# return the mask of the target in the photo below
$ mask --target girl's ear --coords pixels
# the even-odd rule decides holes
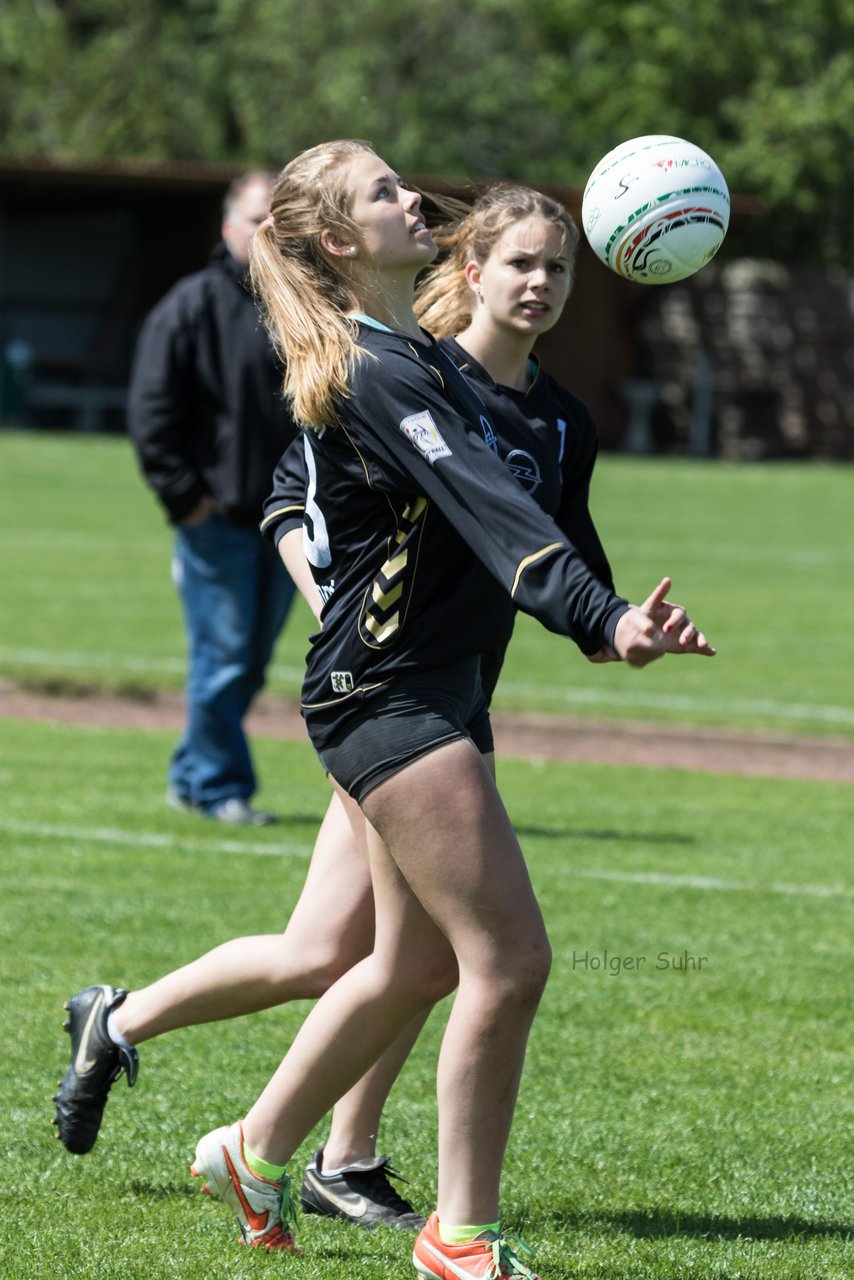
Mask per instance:
[[[481,295],[481,269],[476,261],[471,260],[465,265],[464,273],[466,281],[470,289],[477,295]]]
[[[346,243],[337,233],[325,228],[320,234],[320,245],[330,256],[339,257],[354,257],[357,253],[357,247],[351,243]]]

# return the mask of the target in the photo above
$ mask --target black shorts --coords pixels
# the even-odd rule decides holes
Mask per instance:
[[[372,697],[360,713],[349,719],[340,733],[328,740],[318,752],[325,770],[359,803],[375,787],[408,765],[439,747],[459,739],[468,738],[483,755],[494,750],[488,711],[482,688],[478,659],[473,659],[450,667],[399,677]]]

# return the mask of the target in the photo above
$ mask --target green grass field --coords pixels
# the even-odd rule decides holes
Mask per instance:
[[[498,778],[531,867],[555,950],[554,970],[533,1034],[502,1187],[505,1217],[536,1250],[542,1280],[850,1280],[854,1273],[850,1044],[854,888],[850,885],[851,788],[824,783],[501,760]],[[4,1115],[0,1276],[5,1280],[213,1280],[271,1272],[313,1280],[411,1277],[409,1238],[305,1219],[303,1261],[240,1249],[229,1213],[201,1196],[187,1169],[199,1135],[242,1114],[267,1079],[306,1012],[303,1004],[216,1026],[189,1029],[143,1046],[138,1086],[115,1085],[103,1133],[91,1157],[71,1158],[53,1138],[51,1094],[68,1061],[61,1001],[92,980],[137,987],[232,935],[280,930],[299,891],[329,791],[308,745],[259,739],[260,801],[283,814],[280,828],[235,832],[170,812],[161,802],[171,735],[0,720],[0,851],[3,865],[0,1101]],[[641,673],[588,666],[566,643],[521,620],[497,705],[596,716],[630,717],[792,732],[854,734],[850,512],[851,468],[720,466],[603,457],[593,506],[622,591],[639,599],[664,572],[721,650],[715,661],[667,661]],[[170,534],[138,476],[124,440],[0,432],[0,677],[44,687],[144,690],[181,685],[184,663],[178,609],[168,577]],[[406,1193],[425,1210],[435,1200],[435,1059],[446,1010],[438,1008],[406,1068],[388,1108],[380,1145],[413,1180]],[[277,692],[296,693],[309,622],[300,607],[287,627],[272,682]],[[322,1130],[308,1138],[295,1168],[322,1142]]]
[[[603,456],[596,474],[593,509],[622,594],[641,600],[666,572],[674,579],[673,598],[684,602],[720,650],[715,661],[662,662],[641,673],[611,665],[594,669],[566,642],[521,617],[496,702],[497,709],[522,708],[566,714],[720,724],[747,730],[854,735],[854,665],[849,661],[854,622],[851,466],[725,465]],[[169,575],[171,533],[138,475],[125,439],[6,432],[0,432],[0,541],[3,569],[0,675],[42,684],[91,685],[136,689],[180,685],[184,671],[182,626]],[[307,611],[299,605],[285,630],[270,688],[297,694],[310,626]]]
[[[553,974],[533,1034],[504,1180],[504,1213],[536,1251],[544,1280],[841,1280],[852,1275],[850,1028],[852,890],[844,887],[850,848],[851,789],[827,784],[502,761],[501,783],[532,868],[556,953]],[[5,722],[0,753],[3,864],[2,1099],[4,1122],[0,1272],[5,1280],[244,1276],[261,1271],[324,1280],[356,1275],[373,1280],[410,1276],[408,1239],[305,1219],[303,1262],[240,1249],[229,1213],[199,1194],[186,1168],[199,1135],[241,1114],[268,1077],[306,1010],[301,1004],[237,1022],[186,1030],[143,1046],[138,1086],[115,1085],[101,1139],[91,1157],[71,1158],[52,1137],[50,1095],[67,1062],[61,1000],[93,979],[137,986],[238,932],[279,930],[299,889],[328,792],[307,746],[259,741],[260,768],[287,821],[276,831],[231,832],[167,811],[160,801],[168,735]],[[424,1208],[435,1196],[434,1056],[445,1017],[438,1009],[393,1094],[381,1141],[413,1179],[409,1193]],[[315,1134],[300,1154],[306,1158],[323,1136]]]

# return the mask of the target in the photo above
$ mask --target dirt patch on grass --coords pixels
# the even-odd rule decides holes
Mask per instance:
[[[645,723],[497,713],[492,718],[498,754],[540,760],[581,761],[831,781],[854,783],[854,740],[839,738],[744,734],[721,730]],[[0,682],[0,717],[141,729],[180,729],[183,723],[183,696],[169,691],[114,697],[94,690],[50,693],[22,689],[9,682]],[[248,717],[249,735],[299,740],[307,738],[296,702],[264,694]]]

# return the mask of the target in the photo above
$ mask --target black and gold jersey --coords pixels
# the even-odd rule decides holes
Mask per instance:
[[[531,383],[525,391],[494,382],[489,373],[453,338],[442,339],[440,344],[477,392],[495,426],[496,436],[488,442],[520,485],[547,514],[551,516],[597,577],[613,589],[612,572],[589,509],[590,486],[598,451],[598,437],[595,424],[586,404],[544,371],[535,356],[531,358]]]
[[[535,356],[531,358],[531,383],[524,392],[495,382],[487,370],[453,338],[441,339],[440,346],[454,361],[480,396],[495,426],[496,437],[488,442],[520,485],[555,522],[600,581],[613,590],[612,572],[589,508],[590,485],[598,453],[598,434],[588,406],[544,371]],[[509,634],[504,642],[481,653],[482,678],[488,701],[492,697],[504,659]]]
[[[341,426],[304,434],[305,490],[303,520],[306,551],[324,604],[322,630],[312,638],[303,690],[303,709],[318,747],[374,692],[401,673],[440,667],[484,652],[509,639],[514,607],[530,613],[551,630],[570,637],[588,654],[612,642],[615,625],[627,606],[588,566],[576,546],[513,477],[495,449],[496,429],[483,401],[442,348],[426,336],[418,342],[398,333],[360,326],[360,343],[366,352],[353,371],[349,397],[339,404]],[[297,519],[294,483],[282,463],[261,526],[269,534]]]

